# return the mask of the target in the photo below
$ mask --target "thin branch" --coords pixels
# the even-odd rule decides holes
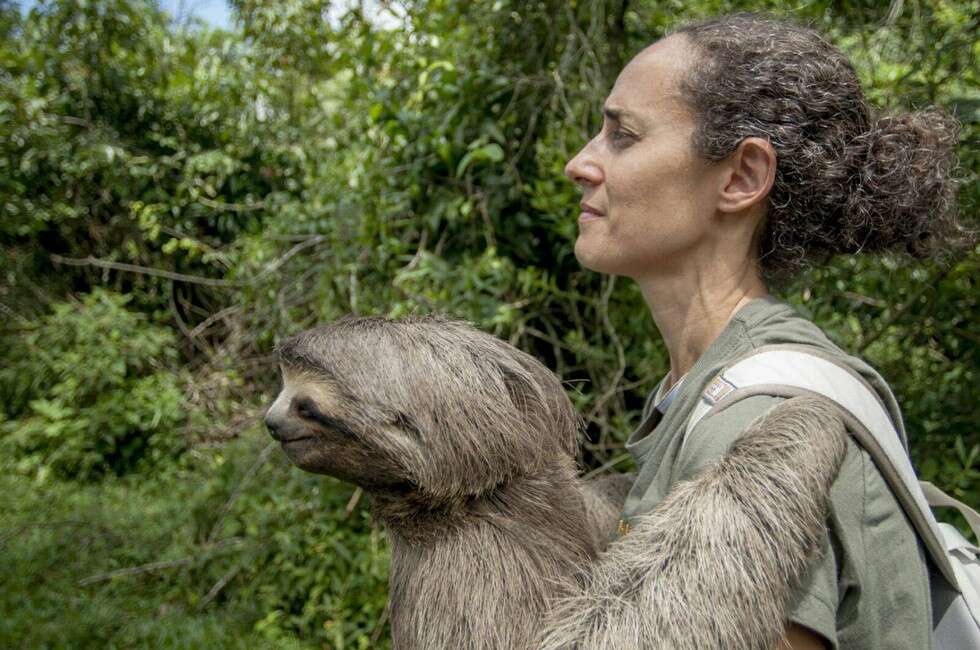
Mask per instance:
[[[316,234],[270,234],[268,235],[263,235],[264,239],[279,241],[285,241],[289,242],[294,241],[305,241],[322,237],[322,235]]]
[[[92,575],[79,581],[78,585],[83,586],[120,577],[136,575],[185,566],[189,565],[199,560],[208,559],[220,551],[232,546],[239,545],[244,542],[244,538],[231,538],[206,549],[204,553],[168,561],[155,562]]]
[[[98,582],[108,580],[117,577],[135,575],[184,566],[190,564],[197,559],[197,556],[192,556],[170,561],[158,562],[132,567],[117,570],[100,574],[96,574],[83,579],[78,582],[78,586],[84,586]]]
[[[84,127],[90,129],[94,129],[95,125],[88,120],[72,116],[60,115],[56,115],[57,118],[64,123]]]
[[[197,201],[211,208],[224,211],[243,212],[259,210],[266,208],[266,202],[262,201],[248,204],[232,203],[228,203],[212,200],[205,197],[198,197]]]
[[[383,611],[382,615],[379,619],[374,631],[373,632],[370,641],[371,645],[373,645],[379,640],[390,613],[390,600],[388,600]]]
[[[555,351],[555,356],[560,358],[560,350],[565,350],[569,352],[575,352],[575,348],[559,340],[556,336],[545,333],[530,325],[525,325],[524,330],[527,334],[551,344]]]
[[[195,276],[149,267],[98,259],[91,256],[83,258],[70,258],[51,253],[50,257],[54,263],[72,266],[91,266],[146,275],[206,286],[236,288],[246,286],[241,282]]]
[[[36,528],[56,528],[68,526],[91,528],[98,530],[104,536],[113,540],[117,539],[116,534],[109,528],[100,524],[83,520],[64,520],[60,521],[38,522],[26,523],[5,532],[0,538],[0,548],[9,540],[29,530]]]
[[[950,265],[929,282],[924,282],[918,291],[907,299],[904,303],[898,306],[892,313],[878,328],[872,335],[862,341],[857,352],[858,356],[863,355],[868,348],[876,341],[913,305],[928,291],[937,287],[939,284],[952,269],[953,265]]]
[[[28,324],[32,321],[24,317],[5,304],[0,302],[0,312],[17,319],[23,323]]]
[[[224,519],[230,510],[234,502],[257,472],[268,459],[273,449],[277,446],[277,442],[271,441],[265,446],[251,466],[246,472],[242,479],[224,504],[208,536],[207,541],[211,542],[217,534]]]
[[[902,12],[904,4],[904,0],[892,0],[888,11],[884,21],[885,25],[891,26],[895,23]]]
[[[49,256],[55,263],[73,266],[91,266],[152,276],[193,284],[216,287],[239,288],[245,287],[266,275],[274,272],[293,256],[306,249],[314,246],[324,241],[325,236],[319,235],[305,240],[294,246],[283,255],[273,261],[248,281],[237,281],[209,278],[191,275],[150,267],[99,259],[91,256],[83,258],[74,258],[64,257],[53,253]]]
[[[345,509],[345,514],[348,518],[350,516],[360,499],[363,493],[363,489],[361,487],[357,487],[349,500],[347,505]]]
[[[294,246],[288,251],[268,265],[253,278],[256,279],[273,272],[277,270],[288,260],[300,252],[308,248],[313,247],[325,240],[324,235],[319,235],[305,240]]]
[[[616,395],[618,382],[623,378],[626,368],[625,352],[617,333],[609,318],[609,301],[615,286],[615,276],[610,276],[606,282],[606,289],[603,293],[600,303],[597,307],[604,326],[616,350],[618,365],[613,377],[608,383],[608,387],[596,401],[587,419],[592,421],[605,405],[607,401]],[[608,431],[608,423],[604,417],[600,422],[603,439]]]
[[[883,308],[888,306],[887,302],[883,300],[871,297],[852,291],[843,291],[844,295],[848,298],[855,301],[866,305]]]
[[[171,313],[179,329],[186,338],[201,352],[209,356],[214,353],[208,346],[197,339],[188,328],[184,320],[180,315],[176,300],[176,284],[170,283],[169,302]]]
[[[203,610],[218,594],[238,573],[241,569],[241,565],[236,565],[216,582],[201,601],[198,609]]]
[[[425,247],[428,241],[428,229],[422,229],[420,234],[418,246],[416,251],[409,263],[401,271],[410,271],[417,267],[421,260],[422,255],[425,251]]]
[[[190,337],[196,337],[203,333],[209,327],[218,320],[223,319],[241,310],[240,305],[232,305],[213,314],[207,318],[202,322],[193,328],[190,332]]]

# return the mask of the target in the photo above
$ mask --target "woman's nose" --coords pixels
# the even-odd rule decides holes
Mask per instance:
[[[578,185],[584,185],[595,186],[600,184],[603,179],[603,175],[602,170],[597,161],[591,156],[589,143],[580,152],[567,163],[564,169],[564,173],[570,180]]]

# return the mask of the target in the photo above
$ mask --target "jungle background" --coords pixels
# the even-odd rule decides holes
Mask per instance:
[[[852,58],[873,104],[883,113],[941,105],[961,120],[960,213],[976,228],[980,100],[977,2],[968,0],[803,0],[791,7],[782,1],[662,0],[397,0],[335,4],[306,0],[233,0],[231,30],[175,19],[149,0],[63,0],[40,2],[29,11],[0,0],[0,524],[0,646],[21,648],[250,647],[365,649],[389,646],[385,611],[387,555],[383,532],[371,523],[369,501],[351,486],[293,469],[261,427],[261,414],[279,385],[272,350],[277,339],[347,313],[398,315],[439,311],[466,319],[528,351],[559,373],[587,423],[582,469],[630,470],[621,447],[654,384],[668,368],[667,355],[634,285],[583,270],[573,257],[579,191],[561,174],[565,163],[601,124],[600,105],[624,62],[676,23],[733,10],[768,10],[818,27]],[[980,504],[978,248],[938,265],[887,257],[848,257],[814,268],[779,293],[841,345],[877,366],[896,391],[907,420],[914,461],[921,475],[970,503]]]

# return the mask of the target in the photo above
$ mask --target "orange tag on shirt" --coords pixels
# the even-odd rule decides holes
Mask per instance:
[[[704,391],[703,398],[710,404],[715,404],[735,389],[734,385],[725,379],[720,374],[712,380]]]

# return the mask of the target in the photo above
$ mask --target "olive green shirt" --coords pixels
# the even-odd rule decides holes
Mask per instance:
[[[824,637],[832,648],[870,650],[877,648],[927,650],[931,647],[931,612],[925,555],[912,528],[868,454],[850,439],[845,460],[830,493],[830,512],[820,554],[813,557],[807,574],[797,591],[788,619]],[[816,326],[784,303],[767,296],[744,305],[686,375],[664,414],[652,407],[663,397],[663,381],[648,399],[641,424],[630,436],[626,446],[637,462],[637,478],[626,501],[623,514],[624,521],[655,509],[677,481],[688,479],[724,455],[731,444],[756,419],[784,399],[762,395],[749,397],[699,422],[681,450],[687,420],[710,380],[728,363],[760,346],[787,343],[808,345],[832,354],[859,373],[879,394],[892,415],[905,442],[901,416],[885,381],[869,365],[837,348]]]

